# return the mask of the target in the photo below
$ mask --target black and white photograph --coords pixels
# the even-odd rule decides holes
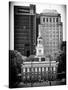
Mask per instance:
[[[67,44],[66,37],[66,10],[67,6],[64,4],[59,4],[41,3],[37,2],[39,3],[16,2],[10,1],[9,4],[9,48],[10,46],[9,51],[9,88],[17,88],[36,87],[42,87],[51,86],[66,85],[66,42]]]

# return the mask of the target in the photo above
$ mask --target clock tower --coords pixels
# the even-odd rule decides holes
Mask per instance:
[[[40,28],[39,28],[37,41],[36,52],[36,56],[40,57],[43,56],[44,56],[44,52],[43,41],[43,37],[42,39]]]

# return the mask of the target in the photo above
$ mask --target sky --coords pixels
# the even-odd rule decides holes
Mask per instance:
[[[47,9],[52,10],[57,10],[57,12],[61,14],[61,21],[63,24],[63,41],[67,40],[66,39],[66,5],[60,4],[53,4],[45,3],[41,3],[35,2],[37,3],[33,2],[35,3],[31,2],[33,3],[29,2],[15,2],[14,5],[18,5],[29,6],[31,4],[35,4],[36,6],[36,13],[40,13],[39,14],[43,12],[43,10]]]

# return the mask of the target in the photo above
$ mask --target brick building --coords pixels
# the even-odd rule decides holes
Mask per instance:
[[[45,12],[41,13],[40,16],[40,23],[39,28],[41,29],[41,33],[43,40],[44,50],[45,54],[50,55],[54,55],[57,51],[58,50],[61,48],[62,40],[63,39],[62,35],[63,37],[62,32],[63,32],[62,29],[63,25],[62,27],[61,16],[56,10],[45,10]]]

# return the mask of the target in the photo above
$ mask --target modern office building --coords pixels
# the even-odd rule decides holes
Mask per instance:
[[[36,9],[35,5],[31,5],[29,6],[14,6],[14,50],[16,50],[20,52],[21,52],[22,55],[28,56],[32,54],[35,54],[36,38]]]
[[[44,12],[40,14],[40,23],[39,27],[41,30],[41,34],[43,39],[44,51],[45,55],[53,55],[59,50],[60,50],[63,38],[62,35],[63,37],[62,33],[63,35],[62,31],[63,33],[62,28],[63,26],[61,20],[61,15],[55,10],[45,10]]]

